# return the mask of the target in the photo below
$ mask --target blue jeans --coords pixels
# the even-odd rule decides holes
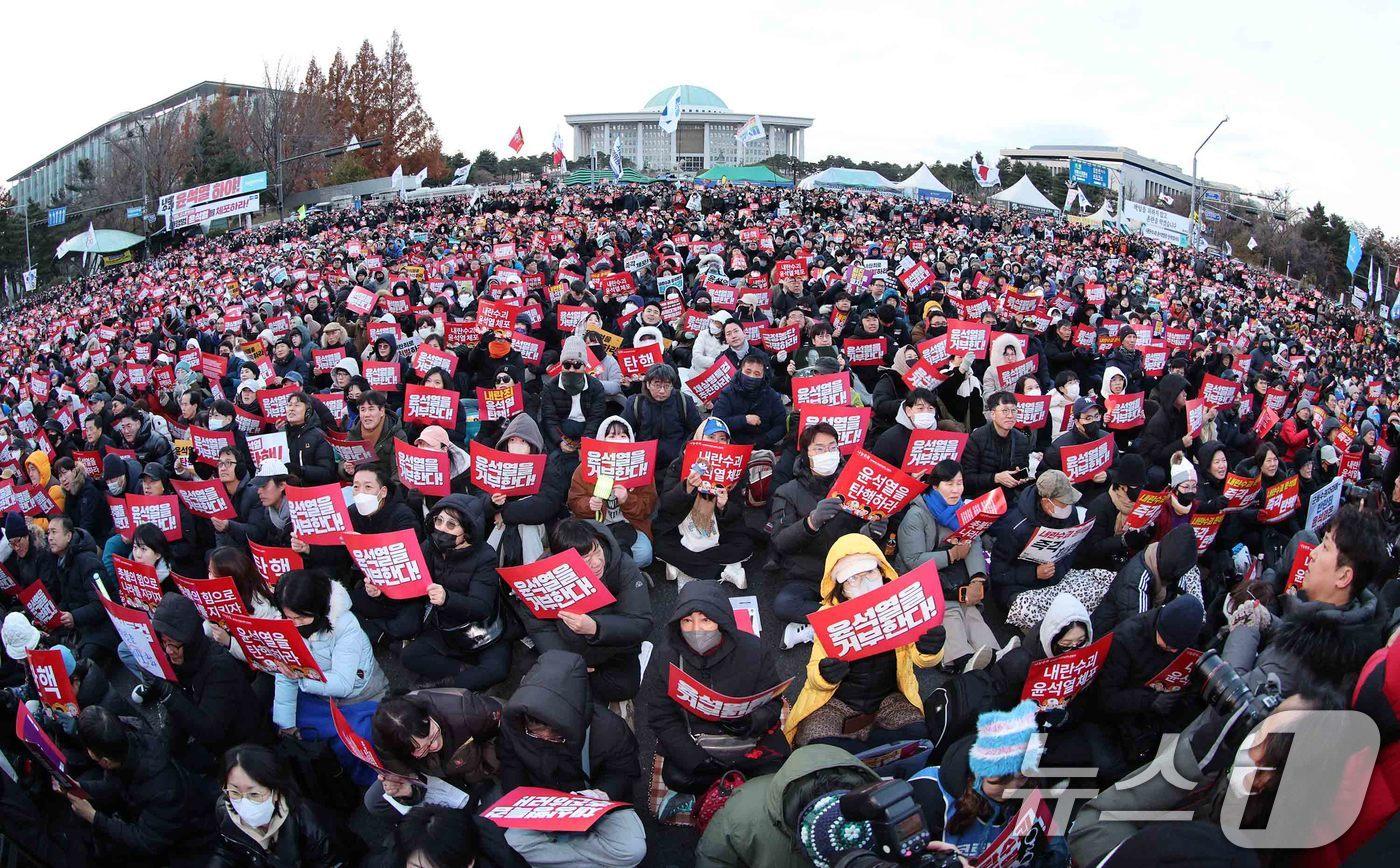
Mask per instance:
[[[643,533],[638,530],[635,541],[631,547],[631,555],[638,568],[645,569],[653,562],[653,547],[650,539]]]

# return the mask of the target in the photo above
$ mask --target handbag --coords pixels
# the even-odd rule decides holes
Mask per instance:
[[[743,737],[720,733],[695,733],[691,727],[691,715],[685,713],[684,717],[688,733],[695,744],[715,759],[723,763],[731,763],[744,757],[758,745],[758,737]],[[684,672],[684,661],[678,661],[680,670]]]
[[[697,828],[703,833],[715,815],[742,785],[746,784],[746,777],[740,772],[731,769],[714,782],[698,800],[694,813],[694,817]]]
[[[444,642],[457,651],[470,652],[482,649],[498,641],[505,633],[506,622],[498,594],[493,615],[484,621],[467,622],[451,627],[445,626],[439,622],[438,627],[443,634]]]

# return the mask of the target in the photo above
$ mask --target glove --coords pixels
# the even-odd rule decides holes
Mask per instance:
[[[915,647],[922,654],[933,656],[941,652],[946,640],[946,629],[940,624],[931,628],[916,640]]]
[[[825,498],[817,503],[809,514],[808,519],[810,526],[819,530],[822,527],[840,512],[840,501],[835,498]]]
[[[768,702],[752,711],[749,717],[749,721],[745,736],[754,737],[760,736],[772,730],[779,720],[780,702]]]
[[[819,673],[823,679],[829,683],[836,684],[840,683],[849,672],[851,666],[848,662],[835,658],[828,657],[820,661],[818,665]]]
[[[164,690],[158,686],[164,681],[154,681],[138,683],[132,690],[130,697],[133,704],[140,705],[159,702],[164,697]]]
[[[867,523],[864,529],[866,533],[871,539],[876,540],[884,538],[888,532],[889,526],[889,518],[882,518]]]
[[[1134,530],[1127,530],[1122,534],[1125,547],[1134,552],[1139,551],[1145,547],[1151,540],[1152,534],[1147,528]]]
[[[1159,692],[1152,702],[1151,709],[1154,714],[1163,715],[1170,714],[1181,699],[1181,691],[1173,691],[1171,692]]]

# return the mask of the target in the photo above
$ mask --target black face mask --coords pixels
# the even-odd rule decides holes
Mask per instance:
[[[1178,492],[1174,495],[1177,502],[1183,505],[1188,505],[1192,503],[1196,495],[1196,492]]]
[[[444,553],[455,549],[458,544],[458,539],[457,535],[452,534],[441,531],[433,530],[430,536],[434,545],[439,551]]]
[[[1100,436],[1101,422],[1097,422],[1086,423],[1082,425],[1082,433],[1087,437],[1091,439],[1096,439]]]
[[[319,627],[318,622],[314,621],[308,624],[296,626],[298,633],[304,638],[309,638],[319,631]]]

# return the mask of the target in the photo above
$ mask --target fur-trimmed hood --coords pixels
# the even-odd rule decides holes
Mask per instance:
[[[1384,644],[1387,609],[1371,589],[1363,589],[1356,599],[1342,607],[1290,597],[1284,597],[1284,618],[1273,643],[1276,648],[1293,656],[1305,672],[1336,684],[1349,684],[1375,650]]]

